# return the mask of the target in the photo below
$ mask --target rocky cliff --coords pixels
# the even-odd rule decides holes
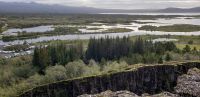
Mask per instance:
[[[122,91],[113,92],[109,90],[106,91],[98,94],[86,94],[78,96],[79,97],[200,97],[200,69],[195,68],[188,70],[188,73],[178,77],[177,86],[176,85],[174,94],[172,93],[167,92],[163,92],[158,94],[150,95],[146,93],[145,93],[140,96],[136,95],[136,94],[129,91],[124,90]]]
[[[174,92],[174,87],[177,86],[177,81],[178,77],[182,75],[187,73],[189,69],[194,68],[200,68],[200,62],[187,62],[185,63],[179,63],[166,65],[162,65],[144,66],[132,69],[133,68],[128,68],[126,71],[122,72],[114,73],[105,75],[88,77],[65,81],[50,84],[37,87],[26,92],[21,94],[19,97],[76,97],[83,94],[94,94],[109,90],[115,91],[126,90],[130,91],[138,95],[140,95],[144,93],[153,94],[159,93],[163,91]]]
[[[175,88],[176,93],[180,94],[182,96],[187,96],[185,95],[189,96],[200,97],[200,70],[196,68],[192,69],[190,69],[187,74],[185,74],[179,77],[177,83],[178,83],[176,87]]]

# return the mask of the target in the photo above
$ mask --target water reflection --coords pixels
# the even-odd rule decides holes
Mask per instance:
[[[4,35],[17,35],[17,32],[24,32],[31,33],[35,33],[42,32],[40,33],[44,32],[53,31],[54,30],[53,25],[48,25],[46,26],[39,26],[35,27],[25,28],[19,29],[21,28],[15,28],[9,29],[3,32]]]
[[[79,30],[84,33],[88,33],[86,34],[81,34],[69,35],[51,36],[41,37],[34,39],[17,40],[10,42],[6,42],[0,41],[0,45],[6,45],[23,44],[24,42],[25,41],[29,43],[34,43],[46,41],[57,40],[71,40],[84,39],[88,39],[92,37],[99,38],[107,36],[113,37],[117,37],[117,36],[121,37],[126,36],[145,35],[188,35],[200,35],[200,31],[192,32],[170,32],[152,31],[142,31],[137,29],[140,27],[146,25],[161,26],[177,24],[187,24],[200,25],[200,19],[189,19],[186,17],[179,17],[171,19],[166,19],[148,20],[137,20],[137,22],[134,22],[128,25],[121,24],[109,25],[101,23],[92,23],[94,24],[98,24],[98,26],[92,25],[86,25],[85,28],[80,28]],[[46,26],[42,26],[30,28],[20,29],[10,29],[3,33],[5,34],[14,33],[20,31],[25,31],[29,33],[40,32],[44,32],[54,30],[53,25],[50,25]],[[107,29],[111,29],[109,28],[126,28],[134,30],[135,31],[123,33],[96,33],[96,34],[93,32],[102,32]],[[100,29],[93,31],[95,30],[88,30],[88,28],[100,28]],[[69,24],[68,26],[70,26]],[[94,34],[91,34],[92,33]]]

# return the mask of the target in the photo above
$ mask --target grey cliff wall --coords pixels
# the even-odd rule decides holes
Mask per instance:
[[[187,63],[183,63],[175,65],[167,65],[147,66],[143,67],[136,69],[138,70],[122,72],[108,75],[97,76],[78,79],[54,83],[38,87],[28,91],[19,96],[20,97],[76,97],[83,94],[94,94],[109,90],[115,91],[126,90],[130,91],[138,95],[145,93],[153,94],[158,93],[164,91],[173,92],[176,85],[178,76],[185,74],[186,74],[189,69],[194,68],[200,68],[200,62],[189,62]]]

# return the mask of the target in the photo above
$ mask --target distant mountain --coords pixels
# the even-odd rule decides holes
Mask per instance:
[[[92,13],[101,12],[101,9],[92,8],[88,7],[73,7],[69,6],[55,5],[40,4],[36,3],[15,3],[17,2],[12,3],[4,2],[0,2],[0,13]]]
[[[200,13],[200,7],[196,7],[194,8],[190,8],[186,9],[185,7],[185,9],[181,8],[168,8],[157,11],[160,12],[173,13]]]
[[[171,8],[156,10],[142,9],[136,10],[132,10],[114,9],[101,9],[89,7],[74,7],[70,6],[56,5],[40,4],[36,3],[28,3],[6,2],[0,2],[0,13],[58,13],[62,14],[73,13],[137,13],[154,12],[161,12],[165,13],[165,12],[169,13],[173,13],[192,12],[196,13],[199,12],[200,14],[200,7],[193,8],[187,9],[175,8]]]

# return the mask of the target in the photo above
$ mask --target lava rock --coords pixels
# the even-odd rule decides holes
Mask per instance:
[[[86,95],[77,96],[80,97],[180,97],[178,95],[167,92],[165,92],[158,94],[154,95],[144,94],[141,96],[139,96],[131,92],[127,91],[121,91],[113,92],[109,90],[104,92],[103,92],[99,94],[92,95],[84,94]]]
[[[187,74],[184,75],[179,77],[177,82],[177,86],[175,88],[176,92],[181,95],[185,96],[185,95],[189,96],[187,95],[191,96],[200,97],[200,70],[196,68],[192,69],[190,69]]]

